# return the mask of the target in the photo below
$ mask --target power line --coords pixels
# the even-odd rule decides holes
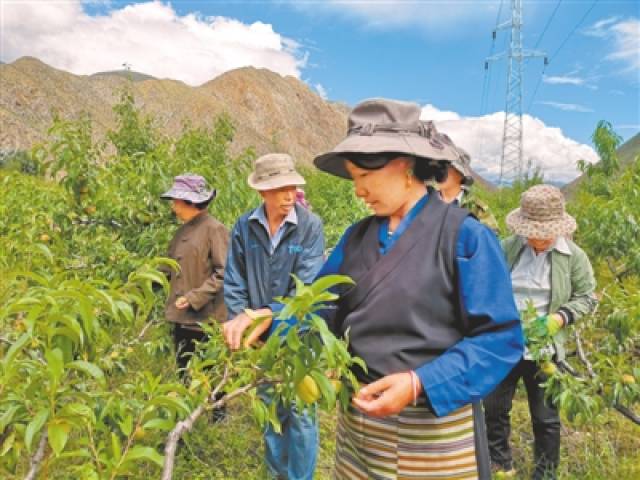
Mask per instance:
[[[489,68],[489,63],[485,62],[483,85],[482,92],[480,110],[480,114],[483,115],[488,107],[488,101],[491,79],[491,71]],[[505,0],[501,0],[497,14],[494,29],[492,33],[492,40],[490,49],[488,57],[490,57],[494,54],[496,37],[496,32],[502,12],[503,2]]]
[[[545,26],[534,47],[535,50],[538,47],[547,31],[554,17],[557,12],[559,7],[562,2],[562,0],[558,0],[558,1],[555,8],[547,22]]]
[[[551,56],[549,62],[553,60],[575,32],[581,25],[598,2],[600,0],[594,0],[589,8],[580,20],[571,31],[569,34],[563,41],[556,51]]]
[[[545,64],[543,70],[534,90],[527,109],[527,113],[530,111],[540,86],[543,80],[547,67],[562,49],[571,37],[583,23],[599,1],[600,0],[594,0],[586,12],[565,38],[550,58]],[[543,32],[543,36],[549,24],[560,4],[561,0],[559,1],[554,11]],[[542,34],[539,40],[541,40]]]
[[[534,100],[540,86],[544,77],[547,65],[544,65],[542,72],[539,78],[531,98],[527,108],[526,112],[529,113]]]

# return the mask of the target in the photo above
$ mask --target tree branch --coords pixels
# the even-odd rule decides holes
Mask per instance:
[[[591,378],[596,378],[597,376],[595,373],[591,364],[587,358],[583,348],[578,328],[575,331],[575,338],[578,356],[585,365]],[[615,401],[613,408],[625,417],[640,426],[640,417],[634,413],[631,409],[622,405]],[[562,366],[575,377],[579,378],[579,375],[567,364]]]
[[[245,393],[266,381],[262,380],[255,381],[216,400],[216,397],[228,380],[229,374],[229,367],[227,366],[224,371],[223,378],[211,392],[205,401],[198,406],[187,418],[177,423],[173,430],[169,433],[165,447],[165,454],[164,465],[161,480],[170,480],[172,477],[176,451],[178,443],[183,434],[191,430],[196,420],[204,413],[207,408],[217,408],[223,406],[233,399]]]
[[[614,408],[625,417],[638,425],[640,425],[640,417],[633,412],[632,410],[624,406],[617,403],[615,403]]]
[[[24,480],[35,480],[39,471],[40,465],[44,458],[48,439],[48,435],[45,429],[42,434],[40,440],[37,450],[30,460],[30,468]]]
[[[586,367],[591,378],[595,378],[596,375],[590,362],[587,358],[583,348],[579,329],[575,328],[575,340],[577,349],[577,353],[579,358],[583,363]]]

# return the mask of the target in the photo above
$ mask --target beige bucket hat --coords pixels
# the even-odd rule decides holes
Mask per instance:
[[[547,239],[569,235],[575,231],[577,227],[575,219],[566,213],[564,197],[559,189],[551,185],[542,184],[533,186],[523,193],[521,197],[520,207],[509,213],[506,218],[506,224],[514,233],[527,238]]]
[[[254,170],[249,176],[248,181],[249,186],[258,191],[275,189],[287,186],[300,186],[306,183],[304,179],[295,169],[294,161],[290,155],[282,153],[275,153],[262,156],[255,161]]]
[[[420,121],[421,108],[418,104],[381,98],[376,98],[363,101],[354,108],[348,116],[348,136],[331,151],[318,156],[313,160],[316,167],[331,174],[349,179],[351,178],[345,167],[345,161],[352,153],[365,154],[398,153],[412,156],[419,160],[435,162],[446,161],[451,162],[458,159],[456,147],[448,137],[438,132],[433,123]]]

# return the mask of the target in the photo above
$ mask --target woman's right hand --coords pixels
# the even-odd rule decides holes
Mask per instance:
[[[239,350],[244,333],[253,323],[257,319],[265,317],[250,333],[244,342],[245,349],[257,342],[262,334],[269,329],[272,322],[272,313],[270,309],[264,308],[265,309],[254,310],[246,309],[231,320],[223,324],[223,333],[225,341],[232,350]]]

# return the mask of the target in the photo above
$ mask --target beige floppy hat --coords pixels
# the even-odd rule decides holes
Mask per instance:
[[[514,233],[527,238],[546,239],[569,235],[575,231],[577,227],[575,219],[566,213],[564,197],[557,187],[542,184],[533,186],[523,193],[521,197],[520,207],[509,213],[506,218],[506,224]]]
[[[421,109],[418,104],[381,98],[362,101],[349,113],[347,137],[330,152],[317,156],[313,163],[320,169],[334,175],[349,179],[351,178],[345,167],[345,160],[349,158],[349,154],[368,154],[397,153],[412,156],[419,160],[433,162],[447,161],[452,162],[459,159],[458,151],[452,141],[445,135],[438,132],[432,122],[424,122],[420,120]]]
[[[296,171],[292,157],[290,155],[281,153],[273,153],[262,156],[256,160],[254,167],[254,171],[248,176],[248,185],[258,191],[275,189],[287,186],[300,186],[306,183],[303,177]]]

